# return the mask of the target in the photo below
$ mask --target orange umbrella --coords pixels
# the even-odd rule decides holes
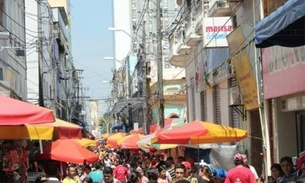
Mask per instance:
[[[78,142],[70,140],[57,140],[47,145],[42,154],[41,155],[39,151],[36,155],[36,159],[50,159],[64,162],[68,162],[73,163],[82,164],[86,161],[88,163],[96,162],[99,158],[98,155],[82,147]]]
[[[142,139],[143,135],[139,134],[130,134],[132,135],[128,135],[120,139],[117,143],[121,148],[126,149],[139,149],[139,146],[137,144],[138,141]]]
[[[107,142],[109,146],[114,148],[118,147],[117,142],[125,136],[127,134],[123,133],[120,132],[118,133],[113,134],[108,137]]]
[[[212,143],[235,142],[247,138],[247,131],[245,130],[235,128],[221,125],[207,122],[196,121],[194,122],[187,123],[184,125],[180,126],[167,130],[161,132],[156,134],[156,137],[152,141],[153,143],[164,144],[195,144]]]
[[[112,134],[106,133],[101,136],[103,139],[106,139]]]

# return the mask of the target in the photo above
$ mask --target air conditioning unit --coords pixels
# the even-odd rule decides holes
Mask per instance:
[[[297,111],[304,110],[305,108],[305,94],[301,95],[287,98],[281,100],[281,110],[284,112]]]
[[[229,90],[229,105],[232,106],[241,105],[241,103],[240,92],[238,86],[234,86],[236,87],[231,87]]]
[[[232,10],[230,6],[230,5],[227,0],[211,0],[209,6],[210,8],[208,12],[208,16],[211,17],[219,17],[230,16],[232,12]]]

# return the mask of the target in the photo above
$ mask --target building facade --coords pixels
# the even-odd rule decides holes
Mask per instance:
[[[80,87],[81,86],[80,79],[81,70],[75,69],[72,58],[70,16],[70,6],[69,1],[49,1],[45,0],[40,2],[29,0],[26,5],[26,33],[28,44],[31,45],[27,47],[27,67],[28,101],[54,110],[55,117],[69,121],[73,118],[81,118],[83,121],[82,111],[84,111],[84,102],[81,98]]]
[[[119,120],[124,121],[129,123],[130,129],[136,122],[138,127],[146,126],[148,128],[149,124],[159,123],[158,112],[154,108],[155,103],[151,106],[150,101],[153,101],[156,96],[155,93],[161,90],[157,88],[158,78],[158,74],[161,74],[163,79],[182,82],[180,84],[184,83],[183,79],[185,75],[183,68],[173,66],[168,63],[168,49],[167,31],[172,25],[178,7],[173,1],[162,1],[161,8],[161,34],[158,34],[156,10],[157,7],[155,3],[148,1],[131,0],[128,5],[124,6],[123,7],[120,1],[119,9],[120,13],[116,14],[116,5],[114,2],[114,26],[119,29],[122,34],[125,34],[125,38],[129,36],[130,46],[127,52],[125,52],[125,60],[122,69],[117,69],[114,79],[122,79],[117,81],[113,81],[113,83],[121,83],[114,87],[117,91],[112,92],[117,94],[119,99],[115,104],[112,112],[117,116],[119,116]],[[163,72],[157,69],[157,63],[159,60],[157,53],[157,43],[161,38]],[[125,22],[127,24],[116,22],[116,17],[122,17],[121,12],[129,12],[129,24]],[[125,42],[125,47],[127,42],[123,39],[117,40],[116,33],[115,34],[115,53],[117,54],[118,45],[117,41]],[[152,115],[152,110],[154,110],[158,114]],[[122,7],[131,9],[122,11]],[[179,117],[184,118],[185,113],[181,113],[184,115]],[[158,96],[162,98],[165,96]]]
[[[180,20],[176,26],[169,34],[170,50],[169,57],[169,61],[173,66],[185,67],[186,77],[187,111],[187,121],[191,122],[197,120],[208,121],[214,123],[246,129],[254,138],[249,138],[240,144],[240,150],[248,153],[251,162],[260,173],[262,161],[259,154],[263,151],[263,143],[260,139],[262,138],[262,134],[257,92],[256,74],[254,70],[256,62],[255,49],[254,44],[250,45],[250,39],[253,38],[254,27],[249,26],[241,35],[246,34],[245,44],[242,45],[243,42],[231,42],[227,37],[246,24],[253,25],[258,18],[255,17],[259,15],[258,3],[250,0],[238,1],[198,0],[200,1],[182,0],[175,1],[180,7]],[[248,51],[243,56],[249,70],[241,72],[236,63],[240,61],[240,55],[236,56],[237,51],[233,52],[231,45],[240,52],[240,49]],[[240,82],[246,71],[251,76],[245,80],[250,83],[252,88],[250,93],[243,93],[246,89],[241,87]],[[250,99],[246,100],[246,95],[250,95]]]
[[[1,47],[0,56],[0,90],[1,94],[14,98],[22,100],[27,100],[27,91],[26,58],[25,56],[26,52],[25,50],[28,45],[26,40],[25,7],[25,1],[1,1],[0,4],[2,12],[1,13],[1,32],[4,36],[0,40]]]

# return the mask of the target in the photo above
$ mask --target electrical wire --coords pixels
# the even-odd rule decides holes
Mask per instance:
[[[204,46],[194,57],[194,58],[190,60],[184,68],[184,71],[194,60],[195,62],[195,60],[202,52],[203,50],[204,52],[205,48]],[[250,44],[245,44],[247,45],[242,48],[241,47],[251,35],[255,30],[252,30],[250,34],[245,39],[238,47],[236,50],[246,49],[245,48]],[[258,4],[255,8],[255,11],[259,8],[260,4],[261,2],[262,4],[262,0],[260,0]],[[190,85],[185,88],[185,90],[196,85],[196,83],[194,83]],[[214,36],[207,44],[208,45],[215,37],[220,32],[218,31]],[[249,14],[248,17],[245,22],[249,21],[250,18],[252,18],[252,14]],[[178,76],[180,75],[183,70],[181,71],[174,77],[170,80],[173,80]],[[253,71],[253,67],[251,64],[252,69],[248,72],[252,72]],[[237,9],[236,7],[236,10],[237,12],[240,7],[240,5]],[[232,55],[231,58],[234,56],[236,56],[236,54],[234,55]],[[227,22],[223,25],[223,26],[227,24]],[[237,37],[240,34],[236,34]],[[231,18],[228,20],[229,21]],[[207,58],[207,55],[206,56]]]

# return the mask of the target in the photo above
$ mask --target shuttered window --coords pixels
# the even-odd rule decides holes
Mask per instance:
[[[202,91],[200,95],[201,99],[201,118],[203,121],[207,121],[207,100],[206,91],[203,91],[203,93]]]
[[[213,89],[214,89],[213,92],[213,98],[214,102],[213,100],[214,106],[214,116],[215,114],[214,119],[216,121],[213,121],[217,124],[221,124],[221,107],[220,103],[221,105],[220,101],[221,103],[220,98],[220,87],[217,85],[215,85]]]
[[[192,115],[191,119],[192,118],[191,120],[195,120],[196,118],[196,106],[195,91],[195,81],[194,77],[190,79],[191,83],[191,107],[192,105],[191,112],[191,117]]]
[[[229,107],[229,113],[230,117],[229,122],[230,122],[230,126],[237,128],[240,128],[239,119],[239,114],[233,107]],[[234,87],[238,86],[237,85],[237,81],[235,76],[234,76],[230,78],[229,81],[229,88]]]

